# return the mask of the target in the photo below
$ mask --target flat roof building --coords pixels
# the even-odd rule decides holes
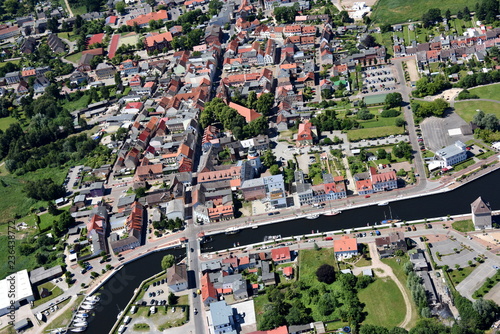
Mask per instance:
[[[10,275],[4,279],[0,281],[0,317],[10,312],[9,307],[12,301],[15,308],[16,309],[23,305],[35,300],[29,278],[27,269],[26,269]]]

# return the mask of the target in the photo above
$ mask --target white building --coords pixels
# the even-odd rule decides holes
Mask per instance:
[[[179,199],[175,199],[160,205],[164,207],[166,218],[169,219],[175,220],[177,218],[181,218],[179,219],[184,220],[184,204],[183,200]]]
[[[10,275],[0,281],[0,317],[12,311],[10,308],[12,302],[15,310],[16,309],[23,305],[35,300],[31,286],[27,270],[26,269]]]
[[[233,311],[232,307],[227,305],[225,301],[218,301],[210,304],[210,309],[209,326],[211,334],[236,334],[237,332],[234,328],[235,324],[233,315]]]
[[[263,178],[266,191],[267,197],[270,201],[271,205],[275,208],[284,208],[287,206],[286,199],[284,180],[282,174],[278,174],[271,176],[265,177]]]
[[[441,168],[446,168],[444,167],[452,166],[463,161],[467,159],[466,145],[460,141],[456,141],[454,144],[446,147],[437,151],[436,150],[434,162],[435,161],[439,162]]]

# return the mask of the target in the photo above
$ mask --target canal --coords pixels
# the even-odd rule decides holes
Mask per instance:
[[[245,229],[234,235],[221,234],[212,236],[212,242],[204,244],[206,251],[216,251],[232,248],[235,243],[242,245],[262,242],[264,236],[279,235],[283,237],[292,236],[298,236],[318,231],[322,232],[361,227],[390,218],[391,213],[393,218],[410,221],[419,219],[470,213],[470,204],[479,196],[491,204],[493,210],[500,210],[500,193],[496,187],[500,184],[500,169],[450,192],[439,194],[392,202],[387,206],[379,206],[375,205],[351,210],[346,210],[335,216],[321,216],[314,220],[302,219],[261,226],[257,229]],[[186,254],[184,248],[153,253],[126,265],[100,289],[101,297],[100,306],[89,324],[88,330],[92,333],[108,333],[115,322],[118,314],[127,304],[132,297],[134,289],[138,287],[143,280],[161,271],[160,263],[163,256],[167,254],[172,254],[178,258]]]

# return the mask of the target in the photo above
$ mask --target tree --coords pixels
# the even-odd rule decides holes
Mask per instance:
[[[400,106],[402,102],[402,97],[400,93],[396,92],[392,93],[388,93],[386,96],[385,101],[385,107],[386,109],[395,108]]]
[[[411,145],[405,142],[400,142],[393,147],[393,151],[392,152],[397,158],[401,158],[405,157],[406,159],[410,159],[412,154],[412,149]]]
[[[34,199],[39,200],[43,200],[47,201],[54,200],[65,195],[65,190],[63,186],[55,184],[53,180],[48,178],[43,179],[32,181],[27,181],[23,189],[27,196]]]
[[[451,12],[448,8],[445,12],[445,17],[448,22],[451,18]]]
[[[335,280],[335,271],[332,265],[324,264],[317,269],[316,274],[318,281],[323,282],[327,284],[332,284]]]
[[[168,297],[168,305],[176,305],[178,300],[178,297],[172,292],[171,291]]]
[[[361,44],[362,44],[367,48],[373,47],[379,45],[376,42],[375,38],[371,35],[369,34],[368,33],[362,41],[361,39]]]
[[[385,328],[380,326],[372,325],[362,325],[360,329],[359,334],[389,334],[389,331]]]
[[[115,83],[117,86],[122,84],[122,81],[121,76],[119,72],[117,72],[116,74],[115,72],[114,79]]]
[[[382,24],[381,23],[380,28],[381,33],[385,33],[391,31],[392,31],[392,26],[389,24]]]
[[[377,159],[386,159],[387,157],[387,153],[384,149],[380,148],[382,149],[378,149],[376,155],[377,155]]]
[[[262,164],[267,167],[269,168],[276,163],[277,160],[276,157],[271,149],[269,149],[265,151],[262,157]]]
[[[425,28],[433,25],[437,22],[441,21],[442,20],[441,13],[440,9],[436,8],[432,8],[427,11],[422,17],[422,20]]]
[[[271,174],[271,175],[275,175],[280,174],[280,170],[278,165],[277,164],[273,164],[269,169],[269,170]]]
[[[400,127],[402,127],[406,125],[406,121],[402,118],[396,118],[395,121],[395,126]]]
[[[318,301],[317,305],[317,309],[321,315],[325,316],[329,315],[334,312],[335,309],[337,305],[337,302],[334,295],[331,293],[328,293],[321,295]]]
[[[261,95],[258,99],[255,107],[257,112],[265,116],[269,115],[272,108],[274,104],[274,94],[272,93],[266,93]]]
[[[165,270],[173,266],[175,259],[173,255],[171,254],[169,254],[164,256],[161,262],[161,266],[163,270]]]

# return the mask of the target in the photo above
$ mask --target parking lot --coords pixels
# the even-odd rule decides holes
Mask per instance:
[[[396,90],[396,79],[394,73],[394,69],[390,66],[383,65],[378,67],[372,67],[362,72],[363,82],[363,89],[362,93],[377,92],[384,92],[389,91]]]
[[[169,293],[165,278],[157,283],[150,284],[145,292],[143,297],[140,301],[143,306],[147,306],[154,305],[159,306],[166,305]]]
[[[474,258],[478,256],[478,253],[473,250],[472,251],[468,249],[464,248],[460,242],[449,239],[443,241],[432,243],[432,247],[430,249],[437,264],[441,266],[448,265],[450,268],[454,268],[457,264],[462,268],[469,266],[468,261],[473,260],[475,263]],[[438,258],[437,253],[440,253],[441,259]],[[457,250],[458,252],[454,251]]]

